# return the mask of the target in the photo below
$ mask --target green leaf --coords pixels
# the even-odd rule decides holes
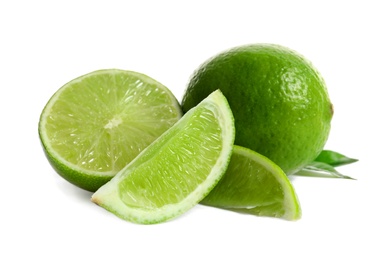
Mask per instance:
[[[325,163],[334,167],[336,167],[352,163],[359,161],[356,159],[350,158],[346,156],[336,152],[329,150],[323,150],[320,154],[315,160],[316,162],[320,162]]]
[[[333,178],[337,178],[350,179],[355,180],[355,179],[348,176],[342,174],[337,171],[334,167],[327,163],[322,162],[314,161],[295,174],[295,175],[299,176],[316,177]]]

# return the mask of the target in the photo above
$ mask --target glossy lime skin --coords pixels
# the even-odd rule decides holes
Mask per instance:
[[[283,46],[268,44],[253,44],[236,47],[223,52],[206,61],[193,74],[189,82],[181,104],[184,113],[194,106],[216,89],[220,89],[227,98],[234,115],[236,131],[235,144],[249,148],[269,158],[282,168],[287,175],[294,173],[316,158],[323,148],[328,138],[333,111],[325,83],[320,74],[309,61],[299,54]]]

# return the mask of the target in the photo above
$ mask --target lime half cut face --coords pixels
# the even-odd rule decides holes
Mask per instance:
[[[226,99],[218,89],[211,94],[198,105],[187,113],[173,126],[143,151],[110,181],[93,194],[92,201],[125,220],[138,223],[148,224],[162,222],[175,217],[189,210],[204,198],[218,182],[227,168],[233,147],[235,130],[233,116]]]
[[[247,148],[235,145],[228,169],[218,184],[202,202],[202,204],[254,215],[281,218],[289,220],[298,220],[301,216],[301,210],[298,198],[292,185],[285,173],[273,162],[264,156],[253,151]]]
[[[95,191],[110,179],[158,137],[176,123],[183,116],[175,96],[162,84],[147,76],[136,72],[113,69],[95,71],[68,82],[53,95],[43,110],[39,121],[39,136],[48,159],[56,171],[68,181],[86,190]]]

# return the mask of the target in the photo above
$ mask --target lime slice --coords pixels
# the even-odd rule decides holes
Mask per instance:
[[[147,224],[162,222],[175,217],[190,209],[206,196],[211,189],[215,186],[226,170],[232,151],[234,139],[234,120],[227,101],[218,89],[209,96],[193,109],[188,111],[177,123],[142,152],[110,181],[93,194],[92,201],[123,219],[133,222]]]
[[[182,114],[177,101],[173,95],[165,86],[145,75],[135,72],[111,69],[96,71],[72,80],[57,91],[48,102],[41,115],[39,125],[39,136],[48,159],[56,171],[68,181],[86,190],[95,191],[110,179],[141,152],[145,148],[180,119]]]
[[[301,216],[301,210],[299,202],[293,187],[287,176],[277,165],[267,158],[249,149],[238,146],[234,146],[232,156],[227,171],[218,184],[201,203],[206,205],[218,207],[239,212],[263,216],[275,217],[290,220],[298,220]]]

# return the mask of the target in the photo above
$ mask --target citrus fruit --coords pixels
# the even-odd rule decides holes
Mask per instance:
[[[206,61],[194,72],[188,84],[181,104],[184,112],[193,107],[211,92],[219,88],[228,100],[235,119],[236,135],[235,144],[249,148],[269,158],[281,167],[288,174],[295,173],[308,163],[315,159],[325,145],[330,129],[330,123],[333,112],[325,83],[320,74],[309,61],[296,52],[285,47],[271,44],[251,44],[236,47],[220,53]]]
[[[97,190],[92,197],[92,201],[123,219],[133,222],[147,224],[162,222],[175,217],[195,206],[199,201],[203,199],[216,184],[225,172],[232,152],[235,134],[233,117],[227,101],[220,91],[215,91],[193,109],[186,114],[171,128],[162,135],[142,152],[110,181]]]
[[[96,71],[72,80],[59,89],[48,102],[42,112],[39,124],[39,135],[47,158],[56,171],[64,178],[70,182],[86,190],[94,191],[108,181],[118,172],[159,136],[177,122],[182,115],[179,104],[171,92],[160,83],[145,75],[136,72],[112,69]]]
[[[264,156],[249,149],[235,145],[233,151],[231,159],[226,173],[215,187],[201,203],[206,205],[218,207],[234,211],[262,216],[275,217],[290,220],[298,220],[301,216],[301,210],[299,202],[294,189],[290,181],[284,172],[273,162]]]

